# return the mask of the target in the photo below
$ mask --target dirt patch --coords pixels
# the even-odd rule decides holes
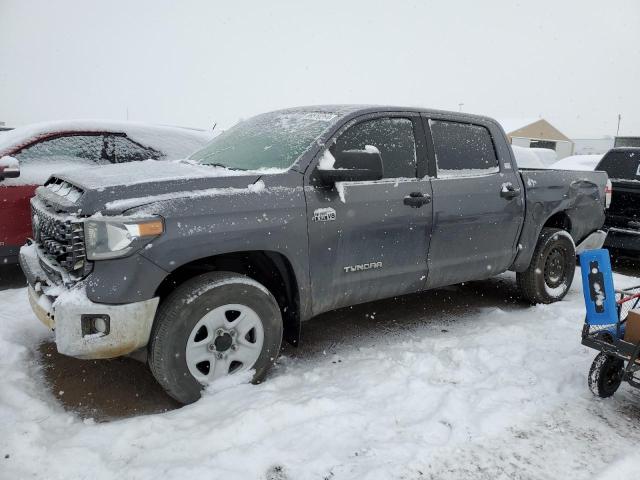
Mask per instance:
[[[66,410],[74,412],[82,418],[93,418],[97,421],[110,421],[145,414],[159,413],[178,408],[180,404],[167,395],[153,377],[148,367],[143,363],[128,357],[106,360],[81,360],[59,354],[54,343],[42,343],[39,348],[40,360],[46,380],[52,393]]]

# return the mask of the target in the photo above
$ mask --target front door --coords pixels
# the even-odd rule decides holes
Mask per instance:
[[[427,258],[431,228],[431,185],[428,177],[418,178],[418,171],[426,158],[423,130],[419,116],[411,114],[384,115],[386,116],[369,116],[351,123],[341,130],[329,144],[329,151],[333,154],[347,150],[359,150],[374,147],[380,151],[383,164],[384,178],[377,181],[355,182],[339,182],[334,187],[320,185],[314,172],[319,159],[311,165],[308,177],[311,188],[306,189],[309,238],[311,281],[314,314],[340,307],[420,290],[425,283],[427,272]],[[423,197],[421,201],[404,200]]]

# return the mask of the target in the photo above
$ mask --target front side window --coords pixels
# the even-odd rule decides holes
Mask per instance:
[[[303,111],[283,111],[263,114],[243,121],[216,137],[203,148],[190,156],[189,160],[206,165],[222,166],[233,169],[244,170],[271,169],[287,169],[318,139],[325,130],[338,119],[337,115],[327,112]]]
[[[368,146],[376,147],[380,152],[383,166],[384,178],[416,178],[416,147],[412,120],[405,118],[398,118],[392,117],[374,119],[355,124],[338,137],[335,143],[330,149],[331,153],[336,157],[341,151],[354,150],[363,150]]]
[[[106,151],[104,147],[103,135],[68,135],[44,140],[23,149],[18,153],[14,155],[21,163],[32,164],[75,164],[82,165],[109,164]]]
[[[490,133],[484,126],[463,123],[431,120],[429,122],[435,150],[438,177],[461,176],[479,175],[495,173],[499,171],[498,161]]]

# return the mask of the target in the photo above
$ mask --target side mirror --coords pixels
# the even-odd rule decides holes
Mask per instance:
[[[332,168],[318,168],[319,175],[323,183],[328,185],[343,181],[364,181],[379,180],[383,178],[383,172],[382,159],[379,151],[373,148],[369,148],[365,150],[348,150],[341,152],[335,157],[335,161]]]
[[[4,157],[0,158],[0,181],[9,178],[16,178],[20,176],[20,170],[18,160],[14,158],[9,156]]]

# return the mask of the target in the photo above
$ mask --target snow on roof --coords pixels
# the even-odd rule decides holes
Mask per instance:
[[[542,119],[540,118],[501,118],[497,120],[503,128],[506,134],[508,134],[519,129],[527,126]]]
[[[145,146],[150,147],[165,154],[167,159],[177,159],[182,158],[199,149],[211,140],[214,136],[213,132],[179,127],[154,125],[138,122],[120,121],[84,120],[73,120],[69,121],[54,121],[30,124],[4,133],[0,138],[0,156],[6,155],[17,147],[24,146],[44,136],[57,133],[82,132],[97,132],[124,133],[129,138]]]

